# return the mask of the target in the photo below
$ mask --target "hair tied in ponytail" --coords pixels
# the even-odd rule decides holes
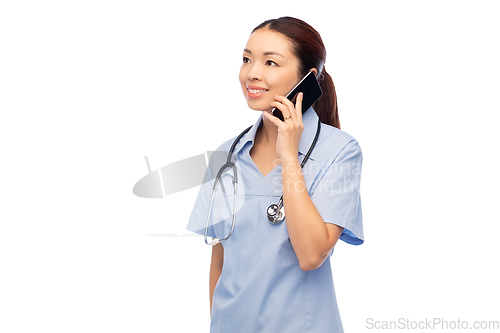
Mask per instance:
[[[323,81],[325,77],[325,74],[326,70],[324,65],[323,67],[318,78],[318,81]]]

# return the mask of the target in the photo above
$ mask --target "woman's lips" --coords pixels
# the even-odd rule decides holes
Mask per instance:
[[[268,90],[260,87],[252,86],[246,86],[247,92],[247,97],[250,98],[257,98],[268,92]]]

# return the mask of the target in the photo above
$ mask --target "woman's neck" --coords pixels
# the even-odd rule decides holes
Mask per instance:
[[[261,127],[257,131],[256,135],[255,142],[266,147],[273,148],[275,149],[277,140],[278,133],[278,129],[276,125],[275,125],[265,117],[263,115],[262,119],[263,123]],[[267,112],[266,110],[262,112]]]

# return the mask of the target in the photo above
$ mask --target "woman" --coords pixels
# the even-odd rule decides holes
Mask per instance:
[[[239,78],[244,95],[250,108],[262,112],[250,130],[239,139],[232,153],[237,166],[238,188],[235,230],[228,239],[212,247],[210,280],[211,332],[343,332],[334,289],[329,258],[338,239],[357,245],[363,243],[362,217],[359,189],[362,158],[360,146],[352,136],[340,130],[335,90],[332,80],[325,70],[326,51],[320,35],[305,22],[289,16],[264,22],[253,30],[245,47]],[[212,181],[202,185],[187,229],[204,235],[214,175],[220,169],[213,154],[208,169]],[[323,90],[323,96],[302,115],[301,108],[303,96],[299,94],[294,104],[284,97],[309,71],[313,71]],[[210,237],[224,238],[231,229],[232,215],[227,205],[233,201],[216,198],[213,204],[211,225],[207,230]],[[270,224],[266,216],[268,206],[277,202],[283,194],[285,217],[282,223]],[[318,118],[322,121],[319,136],[303,169],[299,167],[316,135]],[[218,151],[228,152],[235,137],[220,146]],[[284,122],[271,114],[274,107],[283,113]]]

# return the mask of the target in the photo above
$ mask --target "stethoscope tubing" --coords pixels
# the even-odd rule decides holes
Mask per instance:
[[[237,193],[237,182],[238,182],[236,169],[236,165],[231,162],[226,162],[220,169],[215,179],[214,184],[212,190],[210,205],[205,228],[204,240],[207,245],[215,245],[222,241],[227,240],[232,233],[234,229],[236,215]],[[213,204],[214,199],[216,191],[217,183],[225,169],[229,168],[229,167],[233,168],[233,183],[234,193],[233,214],[232,223],[230,233],[225,238],[221,239],[213,238],[212,242],[208,242],[207,238],[208,226],[211,215]]]
[[[234,229],[236,216],[237,192],[237,181],[238,183],[236,165],[231,161],[234,149],[241,138],[244,135],[253,127],[251,125],[238,135],[238,137],[233,142],[228,154],[227,161],[219,170],[214,182],[211,196],[210,205],[205,228],[204,238],[206,245],[215,245],[228,239],[231,235]],[[221,239],[214,238],[209,243],[207,237],[209,220],[211,216],[214,198],[217,184],[223,172],[229,167],[233,169],[233,174],[234,200],[232,222],[230,233],[225,238]],[[283,194],[278,203],[270,205],[267,210],[267,216],[270,223],[275,224],[282,222],[285,217],[283,202]],[[303,168],[316,144],[321,128],[321,122],[319,118],[315,136],[311,145],[300,165],[301,169]]]

